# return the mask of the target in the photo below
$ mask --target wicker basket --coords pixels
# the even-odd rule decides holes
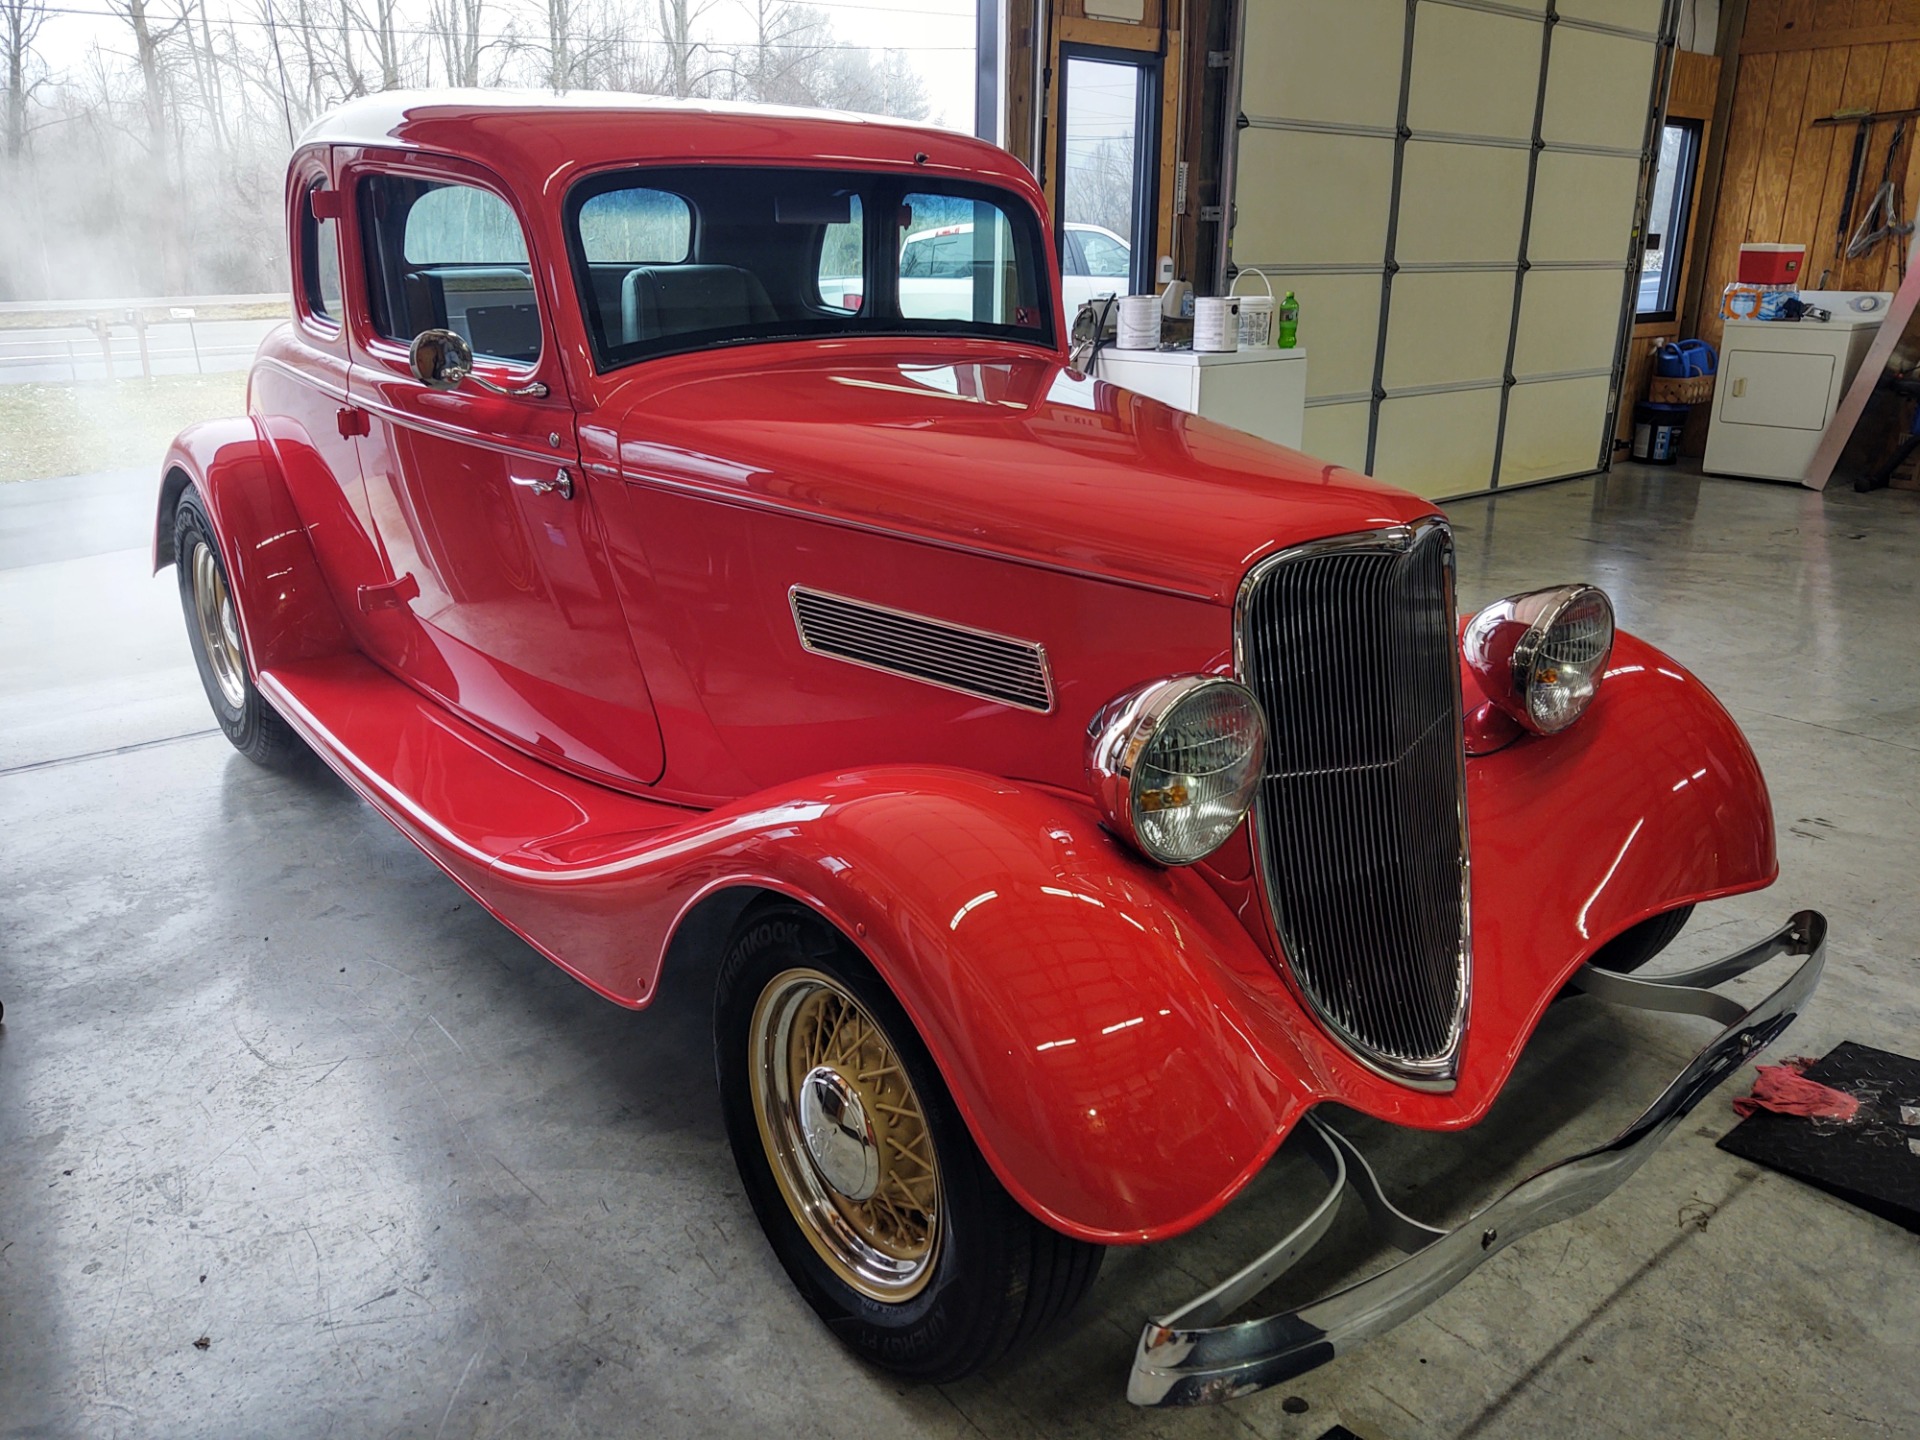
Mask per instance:
[[[1705,403],[1713,397],[1715,376],[1710,375],[1679,377],[1652,377],[1649,382],[1648,401],[1655,404],[1676,405],[1695,405]]]

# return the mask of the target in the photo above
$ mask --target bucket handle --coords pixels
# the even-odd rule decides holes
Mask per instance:
[[[1240,269],[1229,288],[1229,297],[1237,297],[1239,282],[1250,274],[1258,277],[1266,289],[1266,298],[1270,299],[1274,298],[1274,293],[1269,279],[1262,270],[1252,267]]]

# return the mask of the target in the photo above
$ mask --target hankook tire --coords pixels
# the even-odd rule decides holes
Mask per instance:
[[[771,901],[749,908],[732,933],[718,977],[714,1017],[717,1068],[725,1121],[743,1184],[774,1251],[802,1294],[844,1343],[876,1365],[921,1382],[952,1381],[990,1364],[1070,1311],[1097,1275],[1103,1248],[1064,1236],[1035,1220],[1006,1192],[985,1162],[903,1009],[858,950],[814,912],[793,902]]]

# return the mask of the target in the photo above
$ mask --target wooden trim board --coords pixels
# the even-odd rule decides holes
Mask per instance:
[[[1901,342],[1920,299],[1920,264],[1910,267],[1854,379],[1822,437],[1803,483],[1817,491],[1826,489],[1842,453],[1858,425],[1896,347]]]

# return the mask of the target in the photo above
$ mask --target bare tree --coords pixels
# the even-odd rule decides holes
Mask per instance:
[[[656,0],[666,55],[666,92],[680,99],[703,93],[719,67],[702,58],[711,56],[711,48],[707,41],[696,37],[695,27],[711,7],[712,0]]]
[[[343,9],[350,11],[356,24],[370,38],[378,70],[379,90],[397,89],[404,83],[402,73],[402,54],[397,21],[398,8],[397,0],[371,0],[369,5],[354,4],[354,0],[343,0]]]
[[[156,27],[149,11],[148,0],[108,0],[109,8],[129,26],[135,42],[135,61],[141,80],[144,99],[144,112],[155,164],[164,168],[168,149],[169,128],[163,53],[167,44],[186,23],[181,17]]]
[[[36,58],[33,46],[46,17],[45,0],[0,0],[0,62],[4,62],[5,82],[5,148],[9,161],[18,161],[24,152],[27,133],[27,108],[33,92],[43,81],[33,73]]]
[[[454,86],[473,87],[498,81],[504,63],[522,48],[513,22],[509,19],[500,35],[489,37],[483,28],[488,14],[486,0],[432,0],[429,18],[430,35],[440,49],[446,83]],[[500,62],[488,73],[483,71],[483,62],[490,51],[497,51]]]

